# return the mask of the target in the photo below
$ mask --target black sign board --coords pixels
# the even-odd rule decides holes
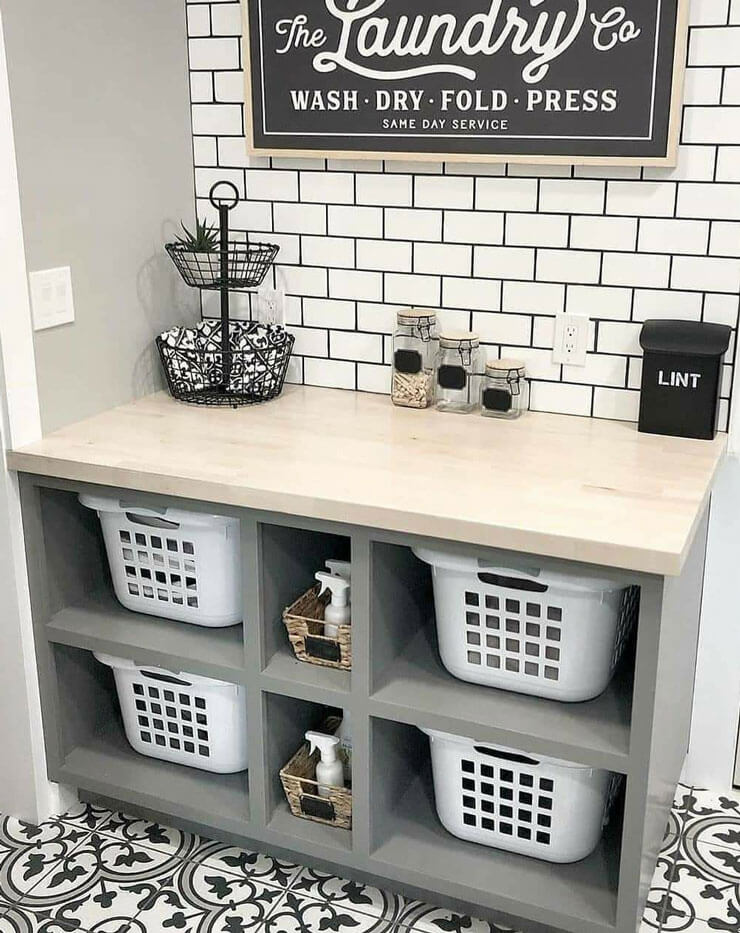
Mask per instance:
[[[272,0],[244,0],[246,14],[247,92],[250,149],[256,153],[452,159],[667,164],[675,162],[687,27],[688,0],[488,0]]]

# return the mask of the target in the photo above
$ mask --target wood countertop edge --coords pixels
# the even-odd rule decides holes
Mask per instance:
[[[454,543],[538,555],[628,572],[672,577],[681,574],[727,448],[726,434],[710,442],[639,434],[635,424],[538,413],[517,421],[494,422],[483,418],[463,419],[393,407],[385,397],[344,391],[291,386],[273,404],[233,410],[183,405],[160,391],[63,427],[26,447],[6,453],[9,468],[25,473],[290,516],[421,536]]]
[[[296,493],[237,487],[200,479],[192,479],[110,465],[86,463],[29,452],[7,451],[8,468],[20,472],[106,486],[114,486],[155,494],[166,495],[319,520],[325,520],[482,546],[535,554],[629,571],[665,576],[678,576],[681,572],[711,492],[711,486],[722,458],[719,459],[682,551],[678,552],[570,536],[450,518],[363,504],[355,507],[351,515],[346,502],[319,499]]]

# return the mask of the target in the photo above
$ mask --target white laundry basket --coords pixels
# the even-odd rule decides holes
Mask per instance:
[[[461,839],[556,863],[576,862],[588,856],[598,845],[620,782],[618,778],[607,771],[585,767],[554,759],[528,756],[508,748],[477,743],[470,739],[424,729],[430,740],[436,806],[440,820],[448,831]]]
[[[462,680],[563,701],[583,701],[597,696],[606,688],[636,619],[639,602],[639,587],[624,588],[607,580],[590,579],[534,568],[523,570],[493,566],[473,557],[460,556],[427,549],[414,549],[415,555],[432,566],[435,605],[440,656],[447,670]]]
[[[147,756],[219,773],[234,773],[247,769],[247,742],[246,687],[200,676],[137,665],[131,661],[95,652],[97,660],[113,669],[127,738],[134,749]]]
[[[226,627],[242,620],[240,555],[240,532],[238,519],[170,508],[152,509],[114,498],[94,495],[79,495],[80,503],[98,513],[101,523],[116,596],[125,607],[132,610],[208,627]]]

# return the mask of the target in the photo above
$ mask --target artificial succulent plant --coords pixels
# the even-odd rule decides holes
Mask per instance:
[[[208,224],[204,221],[199,220],[196,216],[196,222],[195,233],[191,232],[182,222],[181,225],[185,236],[177,236],[177,242],[185,249],[193,251],[206,252],[213,252],[218,248],[219,240],[219,234],[217,228]]]

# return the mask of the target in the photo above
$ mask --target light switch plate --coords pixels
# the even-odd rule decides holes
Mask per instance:
[[[584,315],[570,314],[558,314],[555,320],[555,330],[553,356],[553,361],[560,364],[575,366],[585,366],[587,361],[590,326],[590,319]]]
[[[75,316],[70,266],[57,268],[32,272],[29,277],[34,330],[40,330],[74,322]]]

